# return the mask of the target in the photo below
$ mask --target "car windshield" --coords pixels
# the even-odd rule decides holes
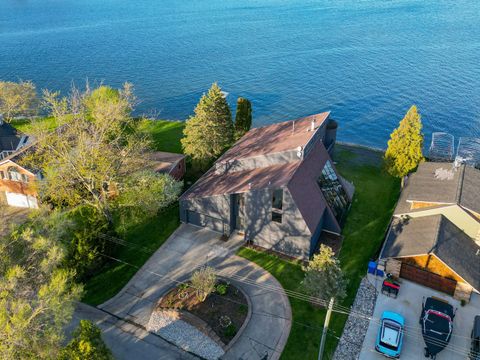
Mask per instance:
[[[381,333],[380,344],[385,347],[392,350],[397,350],[399,345],[401,330],[401,326],[397,323],[391,320],[383,320],[382,325]]]
[[[449,316],[440,312],[432,310],[428,310],[426,314],[424,323],[425,325],[425,331],[430,335],[438,339],[448,340],[449,336],[451,332],[451,320]]]

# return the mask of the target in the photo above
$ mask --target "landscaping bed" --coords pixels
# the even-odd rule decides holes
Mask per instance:
[[[187,311],[206,323],[211,330],[216,334],[223,344],[227,345],[235,336],[245,321],[248,313],[248,303],[244,294],[237,288],[233,285],[220,280],[217,284],[213,293],[209,295],[203,302],[198,299],[196,290],[188,283],[181,284],[170,291],[160,299],[156,307],[155,311],[173,309]]]

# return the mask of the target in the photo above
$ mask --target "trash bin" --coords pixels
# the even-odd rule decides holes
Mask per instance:
[[[372,261],[370,261],[368,265],[368,273],[376,275],[376,270],[377,266],[376,262]]]

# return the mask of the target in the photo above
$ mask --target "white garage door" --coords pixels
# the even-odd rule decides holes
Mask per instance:
[[[6,196],[7,204],[11,206],[29,208],[37,208],[38,204],[36,198],[34,197],[16,193],[12,193],[6,192]]]

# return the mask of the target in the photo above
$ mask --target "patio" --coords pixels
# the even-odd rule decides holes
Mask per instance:
[[[471,302],[462,307],[460,302],[447,295],[409,281],[402,279],[399,295],[396,299],[381,294],[381,278],[369,275],[369,280],[377,289],[379,293],[375,307],[373,318],[370,322],[363,344],[359,359],[364,360],[379,359],[386,359],[375,351],[375,343],[381,317],[383,312],[387,310],[398,313],[405,318],[406,328],[402,350],[401,358],[412,360],[420,360],[425,359],[423,351],[425,346],[421,331],[419,319],[422,308],[422,301],[424,297],[434,296],[450,302],[457,310],[453,323],[453,334],[447,347],[437,355],[437,360],[465,360],[470,347],[470,333],[472,329],[474,316],[480,314],[480,295],[472,294]]]

